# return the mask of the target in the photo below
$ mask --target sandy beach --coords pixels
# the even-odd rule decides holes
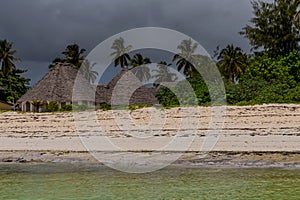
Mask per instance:
[[[175,108],[167,110],[162,110],[155,108],[147,108],[131,111],[99,111],[95,112],[97,127],[93,127],[84,114],[64,113],[27,113],[5,112],[0,115],[0,162],[97,162],[87,151],[92,150],[110,155],[119,152],[161,152],[165,153],[186,152],[176,163],[205,164],[251,165],[256,166],[275,163],[282,165],[290,165],[297,166],[300,161],[300,105],[292,104],[273,104],[271,105],[243,106],[227,106],[219,125],[215,126],[211,124],[213,115],[210,107],[185,108]],[[210,130],[214,130],[217,138],[216,144],[212,146],[206,158],[200,160],[198,156],[201,152],[206,139],[211,136]],[[119,148],[113,149],[105,143],[100,142],[108,140]],[[172,142],[176,138],[178,143],[165,149],[165,145]],[[188,147],[182,147],[182,143],[192,141]],[[160,116],[158,121],[154,116]]]

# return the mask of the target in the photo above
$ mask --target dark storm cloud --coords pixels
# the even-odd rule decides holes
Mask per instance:
[[[201,44],[211,53],[219,45],[224,46],[229,43],[233,43],[247,50],[249,49],[247,40],[243,39],[238,33],[251,17],[251,5],[249,0],[174,0],[164,1],[154,0],[150,1],[126,0],[64,0],[11,0],[0,2],[0,38],[6,38],[14,43],[15,48],[19,50],[18,56],[25,62],[49,62],[60,54],[67,44],[76,43],[85,48],[89,51],[102,41],[109,37],[122,31],[134,28],[148,26],[158,26],[173,29],[184,33],[194,38]],[[38,67],[31,67],[35,70],[40,70],[44,73],[48,66],[40,66]]]

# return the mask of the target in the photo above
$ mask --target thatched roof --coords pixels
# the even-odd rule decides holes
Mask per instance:
[[[117,105],[147,104],[151,105],[159,103],[155,97],[156,91],[154,88],[149,88],[142,86],[140,82],[132,72],[124,69],[119,73],[106,85],[91,86],[81,75],[76,67],[68,63],[58,63],[53,67],[52,67],[46,75],[39,81],[25,94],[17,101],[19,102],[32,101],[37,100],[62,102],[83,101],[112,104]],[[76,93],[74,93],[74,88],[76,88]]]
[[[99,103],[106,103],[108,102],[107,97],[109,96],[108,94],[108,90],[107,86],[103,85],[98,85],[96,89],[96,102]]]
[[[39,100],[48,101],[67,102],[71,102],[72,98],[77,101],[93,101],[93,89],[87,81],[78,73],[78,69],[73,65],[69,63],[56,63],[56,65],[49,70],[50,71],[17,101],[19,102]],[[77,86],[81,86],[75,96],[73,93],[73,90],[76,77],[78,82]],[[79,75],[77,78],[77,73]]]
[[[108,104],[113,105],[124,105],[143,104],[147,104],[151,105],[158,104],[158,101],[156,97],[155,98],[156,90],[153,88],[148,88],[142,85],[138,78],[130,71],[127,69],[123,69],[120,73],[115,76],[108,84],[106,88],[107,88],[108,92],[106,93],[107,95],[107,100]]]

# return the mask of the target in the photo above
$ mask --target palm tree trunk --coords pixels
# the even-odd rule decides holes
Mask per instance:
[[[10,91],[13,103],[13,108],[15,112],[15,101],[12,91],[11,83],[11,79],[8,75],[9,83]]]

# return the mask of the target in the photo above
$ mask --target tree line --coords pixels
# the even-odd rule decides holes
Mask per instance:
[[[300,68],[299,43],[300,38],[299,34],[300,16],[298,8],[299,6],[299,0],[288,1],[286,0],[274,0],[274,2],[255,0],[252,3],[254,17],[250,21],[239,33],[249,40],[251,47],[251,54],[247,54],[239,47],[229,44],[221,50],[218,46],[214,53],[213,60],[220,72],[224,81],[226,89],[226,97],[228,104],[235,104],[242,105],[268,103],[296,103],[300,102]],[[169,61],[163,60],[158,64],[158,68],[154,70],[155,75],[151,75],[150,70],[147,66],[151,62],[150,58],[146,58],[140,53],[130,56],[131,45],[126,46],[123,38],[117,38],[113,43],[111,47],[113,51],[111,54],[113,63],[117,67],[125,68],[132,71],[141,81],[147,80],[151,78],[155,78],[154,87],[158,87],[163,82],[171,82],[177,80],[176,74],[170,72],[171,64],[175,65],[178,71],[185,75],[195,92],[196,98],[187,96],[184,104],[189,105],[209,105],[211,98],[206,83],[198,69],[210,71],[211,61],[208,57],[196,54],[197,44],[193,43],[191,39],[183,40],[178,46],[179,53],[173,56]],[[25,79],[21,75],[24,71],[15,68],[14,62],[21,60],[14,56],[17,50],[12,50],[12,43],[2,39],[0,42],[0,60],[1,64],[0,81],[0,86],[6,89],[0,99],[13,102],[21,96],[28,88],[29,79]],[[90,63],[84,56],[85,49],[81,49],[77,44],[72,44],[67,46],[63,52],[64,58],[55,58],[49,68],[53,67],[56,62],[69,62],[79,69],[90,82],[94,82],[98,74],[93,69],[96,63]],[[179,105],[178,99],[174,93],[166,87],[162,87],[158,92],[157,97],[161,104],[167,107],[170,107]],[[184,83],[179,82],[172,91],[181,91]]]

